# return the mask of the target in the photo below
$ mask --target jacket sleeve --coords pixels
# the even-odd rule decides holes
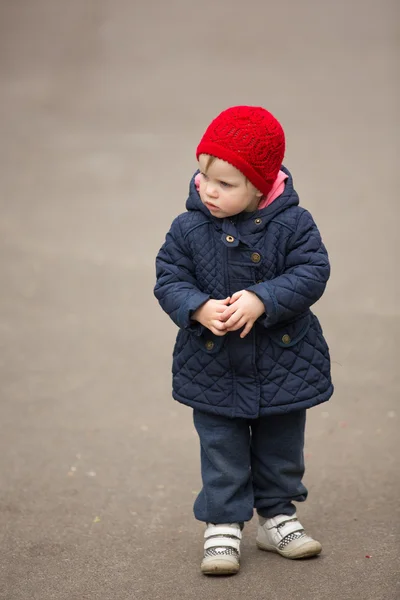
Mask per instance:
[[[156,275],[157,281],[154,289],[154,293],[164,311],[168,314],[178,327],[188,330],[200,336],[204,328],[200,323],[191,321],[191,315],[203,304],[210,299],[209,295],[202,292],[197,286],[194,264],[189,251],[185,244],[178,217],[174,221],[164,243],[159,252],[156,259]]]
[[[265,306],[266,315],[259,320],[267,327],[273,326],[281,321],[286,321],[292,319],[306,310],[322,296],[330,275],[330,265],[326,249],[322,242],[319,231],[309,211],[304,211],[299,219],[296,230],[290,239],[286,259],[286,268],[283,274],[271,280],[253,286],[247,289],[253,292],[261,299]]]

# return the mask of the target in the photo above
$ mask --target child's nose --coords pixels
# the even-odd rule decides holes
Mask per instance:
[[[212,182],[207,182],[206,187],[206,192],[207,196],[215,198],[218,194],[217,186],[216,185],[211,183]]]

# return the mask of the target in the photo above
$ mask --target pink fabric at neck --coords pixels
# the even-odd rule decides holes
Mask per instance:
[[[283,193],[285,186],[285,182],[289,177],[283,171],[279,171],[278,175],[275,181],[271,190],[267,196],[262,197],[259,204],[258,209],[262,209],[268,206]],[[200,184],[200,173],[195,176],[195,185],[197,190],[199,190]]]
[[[285,182],[289,177],[283,171],[279,171],[278,175],[275,181],[271,190],[267,196],[263,196],[260,201],[258,209],[262,209],[268,206],[283,193],[285,186]]]

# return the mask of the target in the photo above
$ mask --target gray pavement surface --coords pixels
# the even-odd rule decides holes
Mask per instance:
[[[287,600],[399,600],[400,594],[399,368],[396,353],[399,337],[398,216],[399,87],[398,66],[398,3],[394,0],[243,2],[225,0],[132,2],[124,0],[0,0],[0,600],[250,599]],[[298,508],[301,519],[325,549],[320,558],[304,562],[289,561],[256,550],[254,520],[245,529],[242,569],[236,578],[208,579],[199,574],[203,527],[192,517],[192,502],[200,486],[198,445],[189,410],[171,400],[170,364],[175,328],[153,299],[154,257],[173,218],[184,209],[189,180],[196,167],[194,149],[209,120],[228,105],[263,104],[281,119],[288,137],[287,165],[292,170],[303,205],[312,211],[331,254],[332,278],[326,294],[316,308],[331,347],[336,394],[330,402],[309,412],[306,452],[309,500]]]

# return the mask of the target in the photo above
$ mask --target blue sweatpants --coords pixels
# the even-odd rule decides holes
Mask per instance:
[[[268,518],[281,514],[293,515],[296,509],[292,501],[301,502],[307,498],[307,490],[302,483],[304,472],[304,460],[303,456],[306,410],[297,411],[282,415],[263,417],[253,420],[217,416],[194,410],[194,424],[200,438],[201,452],[201,470],[203,487],[194,504],[194,515],[200,521],[215,523],[243,522],[252,519],[254,507],[260,516]]]

